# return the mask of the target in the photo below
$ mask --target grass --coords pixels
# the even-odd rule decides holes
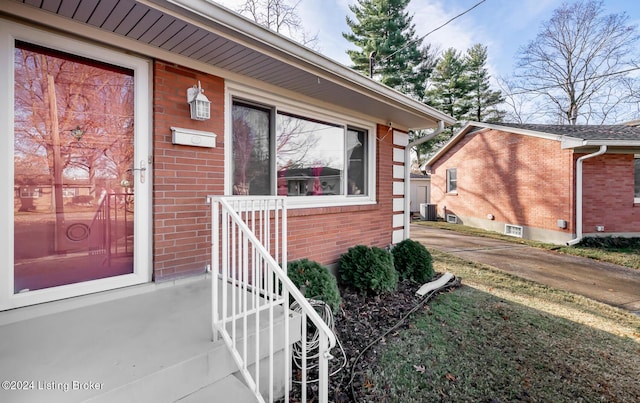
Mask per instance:
[[[640,270],[640,242],[636,242],[634,246],[617,248],[615,247],[589,247],[577,245],[575,246],[566,246],[516,238],[492,231],[485,230],[462,225],[454,224],[438,221],[433,222],[429,221],[419,221],[414,223],[421,225],[450,230],[472,235],[504,240],[547,250],[553,250],[560,253],[590,258],[623,266],[635,269]]]
[[[492,402],[522,401],[529,402],[592,402],[599,401],[640,402],[640,318],[622,310],[570,293],[548,287],[504,273],[487,265],[475,264],[442,252],[432,251],[436,272],[450,271],[462,279],[463,286],[453,291],[439,295],[422,310],[414,315],[408,328],[387,339],[377,367],[367,372],[367,396],[377,395],[377,401],[400,402],[455,401]]]

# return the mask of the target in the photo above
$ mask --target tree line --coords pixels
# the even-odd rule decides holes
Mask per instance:
[[[452,136],[466,121],[565,124],[614,124],[637,118],[640,92],[639,82],[634,73],[640,69],[637,62],[638,32],[626,13],[606,14],[602,0],[581,0],[560,5],[542,25],[536,37],[521,47],[516,56],[516,67],[511,77],[497,77],[493,81],[487,69],[488,47],[478,42],[464,52],[453,48],[441,50],[424,41],[425,37],[418,36],[413,18],[407,10],[410,0],[358,0],[348,6],[353,15],[345,17],[350,31],[342,33],[343,37],[355,46],[356,50],[346,50],[354,70],[454,117],[458,123],[416,150],[419,161],[430,155]],[[287,0],[246,0],[241,12],[263,25],[280,32],[295,32],[298,38],[314,38],[312,42],[301,41],[313,47],[317,37],[304,32],[301,18],[293,18],[300,3]],[[426,135],[425,131],[415,131],[410,135],[417,138]],[[280,18],[275,25],[273,16],[287,15],[287,19]]]

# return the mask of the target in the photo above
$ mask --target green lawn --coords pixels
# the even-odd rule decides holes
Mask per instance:
[[[358,393],[369,401],[408,402],[458,401],[471,402],[597,402],[640,402],[640,318],[627,312],[577,295],[543,286],[499,271],[491,267],[468,262],[448,254],[431,251],[434,258],[434,269],[438,272],[450,271],[462,279],[462,287],[438,296],[419,312],[413,315],[408,328],[387,339],[377,367],[367,372],[366,390]]]

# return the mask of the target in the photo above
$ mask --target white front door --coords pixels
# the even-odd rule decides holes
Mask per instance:
[[[0,310],[80,295],[149,281],[151,263],[149,258],[150,188],[148,63],[143,60],[2,20],[1,70],[3,86],[0,91],[5,98],[2,122],[10,122],[3,129],[0,185],[5,196],[0,209],[3,237],[9,242],[2,242]]]

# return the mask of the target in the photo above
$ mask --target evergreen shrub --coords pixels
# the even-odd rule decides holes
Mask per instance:
[[[399,274],[400,278],[414,281],[422,284],[431,281],[434,276],[432,257],[424,245],[416,241],[410,239],[406,239],[396,244],[392,251],[395,267]]]
[[[341,256],[339,270],[341,281],[346,284],[364,292],[385,293],[397,290],[398,274],[394,268],[393,257],[388,251],[377,247],[370,247],[363,245],[358,245],[349,249],[346,253]]]
[[[579,246],[594,248],[598,248],[610,250],[625,249],[640,249],[640,238],[636,237],[635,238],[619,237],[605,236],[607,237],[585,237],[580,241]]]
[[[324,301],[331,309],[334,313],[338,312],[341,302],[341,298],[336,279],[329,271],[326,267],[314,261],[310,261],[307,258],[290,262],[287,264],[288,276],[296,286],[300,289],[304,288],[305,297]]]

